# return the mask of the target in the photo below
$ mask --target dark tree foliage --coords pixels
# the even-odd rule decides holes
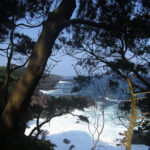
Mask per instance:
[[[4,41],[7,36],[8,35],[10,30],[11,30],[14,25],[15,22],[21,20],[19,19],[24,19],[29,17],[31,19],[39,16],[43,18],[48,16],[46,15],[48,15],[51,4],[54,1],[50,0],[46,1],[38,0],[40,1],[21,0],[5,0],[0,2],[0,25],[1,23],[0,30],[0,42]]]
[[[93,18],[98,22],[100,22],[104,27],[97,29],[93,30],[93,28],[86,26],[78,26],[73,30],[75,31],[73,36],[74,42],[71,46],[75,47],[76,51],[68,51],[68,55],[73,55],[81,53],[83,57],[79,60],[78,65],[80,65],[91,71],[96,72],[100,68],[110,68],[114,71],[121,74],[119,76],[128,76],[129,73],[134,73],[144,84],[149,85],[149,83],[147,83],[140,77],[139,73],[147,74],[149,65],[149,46],[148,39],[150,34],[149,29],[150,22],[149,21],[149,15],[148,11],[140,1],[117,1],[98,1],[94,3],[89,3],[84,1],[85,8],[80,10],[80,14],[79,17],[83,17],[93,19]],[[92,7],[90,15],[89,14],[83,9],[89,9],[92,4]],[[69,40],[65,42],[71,43]],[[82,12],[87,13],[83,15]],[[75,32],[79,30],[82,32]],[[97,70],[95,69],[97,66]]]
[[[74,77],[75,83],[77,83],[77,85],[73,87],[74,88],[70,91],[74,92],[77,92],[86,86],[88,86],[90,84],[91,78],[90,76],[85,76],[79,75],[76,77]]]
[[[61,96],[57,98],[53,96],[48,96],[41,94],[37,94],[32,97],[32,101],[30,107],[29,107],[27,112],[24,115],[24,117],[22,121],[22,125],[20,124],[17,129],[19,131],[18,129],[22,129],[23,130],[22,132],[24,133],[25,126],[27,122],[28,121],[34,119],[32,118],[36,118],[37,120],[37,126],[33,129],[29,135],[29,136],[34,135],[32,134],[36,131],[40,132],[34,136],[37,138],[42,131],[41,131],[41,127],[46,123],[50,122],[52,118],[63,115],[68,113],[77,117],[81,120],[84,121],[88,121],[88,120],[85,116],[79,115],[75,115],[72,113],[74,109],[83,110],[84,110],[84,108],[95,105],[94,101],[90,98],[85,96]],[[43,117],[44,121],[39,123],[39,119]]]
[[[41,22],[45,20],[47,18],[48,14],[51,4],[53,1],[50,0],[46,1],[36,1],[24,0],[26,1],[20,0],[8,0],[0,2],[0,42],[2,43],[7,41],[8,39],[9,41],[9,35],[12,29],[14,29],[20,24],[26,23],[26,25],[33,26],[34,26],[38,19],[39,17],[41,20]],[[20,40],[16,42],[19,44],[18,47],[15,48],[16,51],[20,51],[28,48],[28,44],[29,44],[29,48],[31,48],[30,43],[32,43],[32,40],[26,35],[15,32],[14,35],[14,39],[16,38]],[[23,42],[26,43],[26,47],[25,48],[23,44]],[[25,49],[20,49],[20,47],[24,47],[24,48]],[[35,20],[33,24],[32,23],[33,20]]]
[[[100,28],[96,28],[96,26],[82,25],[76,25],[72,27],[72,28],[68,28],[68,32],[73,38],[68,37],[64,38],[60,38],[60,41],[65,44],[71,46],[65,52],[69,55],[77,59],[78,61],[75,67],[78,73],[83,73],[90,75],[99,74],[99,75],[108,73],[111,74],[115,74],[125,81],[127,77],[129,78],[134,78],[132,82],[135,92],[150,91],[150,41],[149,43],[150,37],[150,3],[145,0],[136,0],[138,1],[130,0],[112,0],[108,1],[99,0],[95,1],[80,1],[80,6],[78,10],[77,17],[83,19],[87,19],[101,24]],[[143,112],[150,112],[149,102],[147,97],[147,99],[140,100],[138,105]],[[123,110],[128,110],[130,105],[127,101],[125,104],[119,107]],[[71,33],[71,29],[73,30]]]
[[[150,26],[150,22],[149,5],[147,5],[146,1],[131,1],[133,0],[122,1],[118,0],[104,1],[98,0],[100,1],[82,1],[80,5],[85,6],[78,9],[78,17],[86,19],[90,19],[92,21],[100,22],[101,26],[99,29],[83,25],[84,26],[76,25],[73,29],[73,42],[68,38],[64,41],[66,44],[70,44],[73,48],[72,50],[68,50],[66,53],[74,57],[78,60],[77,66],[82,66],[84,71],[88,70],[88,73],[94,74],[96,73],[103,74],[101,73],[113,72],[120,76],[121,78],[125,79],[128,77],[136,76],[136,80],[133,81],[134,86],[140,90],[149,90],[150,88],[149,75],[150,59],[150,52],[149,50],[150,46],[149,42],[150,32],[149,28]],[[91,11],[86,11],[91,8]]]
[[[30,54],[33,47],[35,43],[36,42],[32,41],[32,39],[26,35],[17,33],[15,33],[14,38],[17,42],[16,43],[14,46],[14,50],[17,54],[17,52],[20,54],[25,55],[29,55]]]

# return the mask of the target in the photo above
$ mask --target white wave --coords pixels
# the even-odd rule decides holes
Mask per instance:
[[[67,83],[73,83],[70,81],[59,81],[58,83],[62,84]]]
[[[89,132],[87,123],[81,122],[80,120],[77,124],[77,117],[75,117],[70,114],[67,114],[62,116],[53,118],[50,123],[45,124],[42,128],[48,131],[48,135],[47,139],[50,140],[58,146],[54,149],[57,150],[62,150],[69,149],[72,143],[75,146],[74,149],[75,150],[91,150],[92,145],[92,138]],[[118,139],[122,139],[122,137],[117,133],[122,132],[125,130],[125,127],[118,125],[114,124],[111,120],[106,119],[105,124],[104,130],[101,135],[100,138],[99,144],[103,146],[105,149],[118,150],[125,150],[125,148],[120,146],[116,147],[116,143],[118,143],[119,142],[115,140]],[[148,148],[147,146],[141,145],[132,145],[132,150],[147,150]],[[76,110],[72,112],[73,114],[80,115],[87,115],[87,112],[90,111],[91,108],[87,108],[86,111],[82,111]],[[27,136],[36,124],[36,122],[34,119],[35,123],[31,122],[30,121],[28,125],[31,127],[26,129],[25,133]],[[69,139],[71,143],[67,145],[62,141],[66,138]],[[89,116],[88,115],[89,119],[94,119]],[[93,128],[91,123],[92,130],[95,129]],[[40,119],[41,122],[44,119]],[[109,110],[107,110],[110,112],[113,112]]]
[[[57,90],[46,90],[48,91],[44,90],[40,90],[41,93],[46,94],[50,94],[55,92]]]
[[[125,102],[130,101],[132,100],[119,99],[112,99],[108,97],[103,97],[99,96],[99,98],[102,98],[106,100],[107,101],[112,101],[120,103],[121,102]]]

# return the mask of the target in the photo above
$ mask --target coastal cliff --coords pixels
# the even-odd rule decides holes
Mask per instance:
[[[45,77],[40,80],[38,85],[36,89],[36,91],[43,90],[49,90],[54,89],[57,83],[61,80],[63,80],[63,77],[58,75],[54,75],[53,74],[49,75]]]

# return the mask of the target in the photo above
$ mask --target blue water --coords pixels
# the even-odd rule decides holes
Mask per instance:
[[[119,88],[115,89],[115,91],[108,87],[108,80],[109,80],[107,76],[100,79],[97,79],[95,80],[90,84],[81,89],[80,91],[76,93],[72,93],[71,91],[73,87],[77,85],[73,79],[73,77],[64,77],[64,79],[63,81],[59,81],[56,86],[54,90],[44,91],[43,92],[44,94],[51,95],[57,97],[64,95],[79,95],[88,96],[95,100],[96,101],[102,102],[102,101],[108,106],[115,104],[119,105],[117,104],[123,99],[125,99],[126,95],[122,94],[122,90],[120,87],[123,86],[121,87],[123,88],[124,85],[122,84],[121,83]],[[126,88],[127,90],[127,87]]]

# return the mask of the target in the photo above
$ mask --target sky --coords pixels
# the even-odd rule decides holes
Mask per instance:
[[[75,64],[75,60],[72,58],[68,56],[64,56],[58,59],[62,61],[61,62],[57,62],[59,63],[52,69],[51,73],[54,74],[64,76],[75,76],[76,74],[74,70],[73,65]],[[2,65],[6,66],[7,61],[4,57],[0,56],[0,66],[4,66]]]
[[[65,76],[75,76],[76,74],[74,69],[73,66],[76,62],[74,59],[69,56],[64,56],[60,58],[61,59],[58,59],[62,61],[60,62],[53,68],[52,73],[55,74]]]

